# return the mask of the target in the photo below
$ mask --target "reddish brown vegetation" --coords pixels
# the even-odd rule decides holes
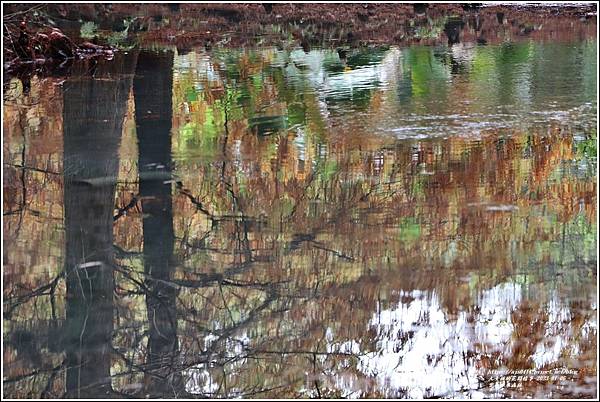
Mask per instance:
[[[507,39],[533,38],[537,40],[576,39],[595,35],[597,22],[596,8],[594,4],[557,7],[535,7],[519,5],[498,5],[479,7],[456,4],[433,4],[428,6],[407,4],[308,4],[298,3],[254,4],[78,4],[25,5],[11,4],[5,6],[5,56],[14,50],[14,38],[18,37],[17,19],[27,15],[29,24],[38,28],[47,26],[50,20],[76,41],[82,21],[93,21],[101,30],[122,31],[126,28],[124,21],[128,21],[128,33],[135,36],[141,44],[158,43],[171,45],[179,48],[218,45],[237,46],[254,43],[258,40],[276,42],[290,35],[304,47],[312,45],[361,44],[367,43],[404,44],[416,43],[429,44],[447,41],[451,44],[460,41],[487,43],[501,42]],[[88,51],[99,49],[87,46]]]

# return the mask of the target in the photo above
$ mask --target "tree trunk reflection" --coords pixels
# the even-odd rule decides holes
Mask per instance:
[[[139,148],[140,194],[142,198],[143,222],[143,249],[147,291],[146,302],[149,327],[147,366],[145,377],[146,393],[152,396],[176,396],[181,388],[181,375],[176,372],[178,352],[176,309],[175,305],[177,290],[168,283],[171,278],[174,237],[171,188],[171,172],[172,76],[173,52],[160,53],[142,52],[139,56],[134,82],[135,114]]]
[[[129,56],[98,64],[92,77],[83,70],[81,75],[75,73],[64,85],[64,166],[65,186],[64,193],[66,240],[66,263],[67,285],[66,328],[64,342],[66,352],[67,374],[67,397],[85,398],[106,396],[111,390],[110,373],[111,357],[111,342],[113,327],[113,217],[115,188],[118,169],[118,151],[126,108],[126,100],[131,87],[132,72],[135,65],[135,57]],[[87,64],[78,67],[87,68]]]

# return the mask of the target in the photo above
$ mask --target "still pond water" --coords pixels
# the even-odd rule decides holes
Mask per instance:
[[[13,78],[4,88],[3,360],[5,397],[395,397],[590,397],[596,395],[597,127],[596,39],[565,43],[522,42],[483,46],[460,44],[454,46],[356,49],[347,51],[268,48],[187,52],[136,50],[115,55],[115,60],[75,64],[68,77],[35,77],[27,84]],[[534,378],[504,376],[508,370],[536,369]]]

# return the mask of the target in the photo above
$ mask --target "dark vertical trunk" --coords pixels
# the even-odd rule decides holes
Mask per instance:
[[[448,39],[448,45],[451,46],[460,43],[460,32],[465,24],[462,19],[455,17],[451,17],[446,23],[444,27],[444,31]]]
[[[118,173],[118,153],[128,94],[131,88],[132,75],[135,64],[135,56],[130,55],[97,64],[93,78],[88,74],[76,74],[64,83],[64,197],[66,240],[66,255],[65,268],[67,276],[66,319],[64,338],[67,366],[66,395],[71,398],[100,398],[110,393],[111,340],[113,329],[113,218],[116,177]]]
[[[171,145],[173,52],[162,53],[143,52],[139,55],[134,84],[134,91],[139,154],[140,194],[142,198],[143,222],[144,266],[148,291],[146,300],[149,329],[146,386],[146,393],[152,396],[162,397],[177,396],[181,391],[181,376],[177,368],[178,349],[177,330],[176,301],[177,289],[170,285],[174,239],[171,188]]]

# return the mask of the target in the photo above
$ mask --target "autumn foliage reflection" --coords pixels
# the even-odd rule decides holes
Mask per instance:
[[[597,235],[595,129],[591,128],[588,99],[564,99],[573,116],[536,120],[534,112],[550,103],[547,93],[535,92],[531,99],[479,93],[481,67],[495,63],[492,76],[517,57],[539,69],[549,68],[540,56],[547,48],[518,48],[491,53],[476,49],[474,62],[455,74],[444,58],[420,49],[374,51],[340,73],[327,52],[232,51],[159,56],[156,71],[138,64],[123,120],[114,208],[114,303],[110,361],[110,392],[120,396],[412,397],[460,395],[594,396],[596,363],[595,274]],[[54,79],[33,80],[31,92],[5,101],[5,175],[15,180],[4,181],[5,239],[5,352],[6,386],[12,396],[62,396],[66,388],[63,349],[47,344],[51,334],[64,326],[66,293],[60,270],[64,261],[63,209],[62,150],[62,133],[51,127],[63,127],[61,112],[49,106],[47,92],[62,97]],[[453,117],[452,92],[471,87],[471,101],[459,111],[468,118],[488,114],[486,101],[530,102],[523,124],[476,126]],[[511,369],[573,367],[581,374],[561,384],[529,382],[497,390],[485,373],[503,367]],[[420,122],[430,135],[395,135],[404,127],[388,127],[389,116],[412,119],[406,110],[429,111],[436,123]],[[424,380],[433,373],[446,373],[454,387]],[[430,71],[419,70],[421,63],[405,64],[424,57],[434,64]],[[160,136],[163,145],[146,141],[149,134]],[[510,86],[523,77],[514,76],[501,84]],[[421,382],[411,387],[410,376],[420,376]],[[165,73],[174,62],[172,83]],[[150,77],[168,85],[152,87]],[[434,100],[439,94],[449,101],[443,105]],[[530,70],[526,80],[540,79]],[[577,76],[576,83],[594,78]],[[22,104],[35,103],[25,113]]]

